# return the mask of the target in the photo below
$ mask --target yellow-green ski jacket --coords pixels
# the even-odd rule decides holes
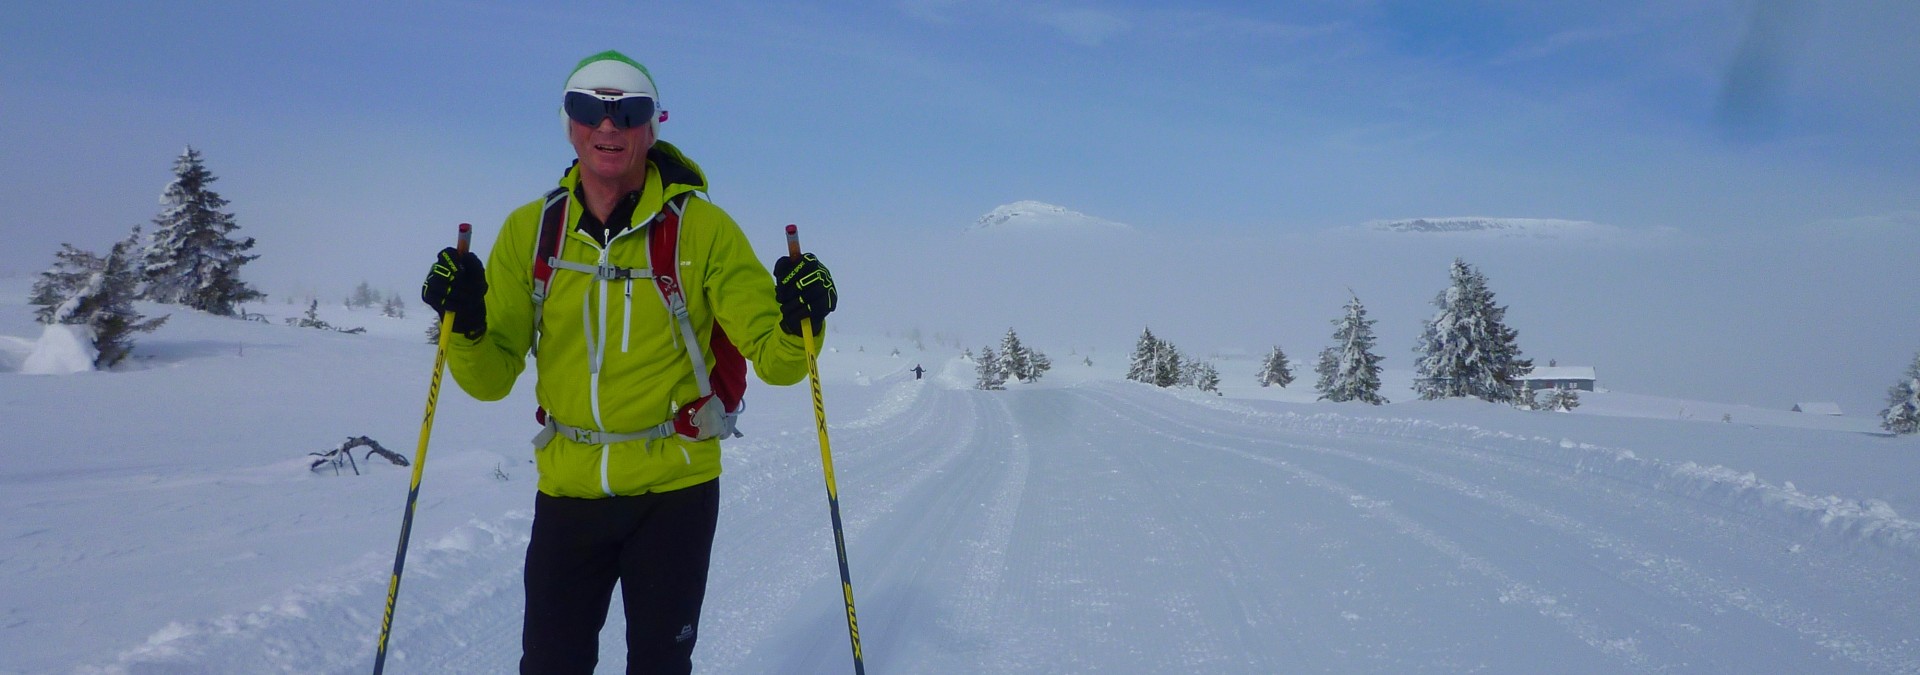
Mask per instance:
[[[552,275],[535,359],[537,400],[555,420],[574,427],[620,433],[643,431],[671,418],[678,407],[699,397],[692,365],[677,326],[651,280],[598,281],[590,275],[561,270]],[[726,212],[696,195],[687,201],[679,234],[680,279],[706,365],[715,361],[708,347],[712,325],[717,321],[763,381],[775,385],[792,385],[807,375],[803,340],[782,331],[771,275],[754,253],[744,233]],[[505,398],[524,368],[535,336],[531,266],[545,200],[538,198],[509,214],[487,259],[487,331],[478,341],[450,335],[450,368],[460,388],[479,400]],[[552,496],[589,498],[671,491],[709,481],[721,475],[719,440],[689,441],[681,437],[600,445],[584,445],[560,434],[535,451],[539,490]],[[631,226],[604,247],[577,229],[580,207],[577,165],[560,182],[572,195],[563,258],[572,262],[639,269],[651,267],[644,222],[676,194],[707,189],[700,168],[669,144],[660,141],[649,154],[649,172]]]

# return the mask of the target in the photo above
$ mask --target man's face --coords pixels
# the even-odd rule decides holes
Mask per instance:
[[[638,180],[644,173],[647,153],[656,140],[652,127],[647,124],[637,124],[625,129],[616,128],[611,118],[603,118],[594,126],[587,126],[576,120],[569,120],[568,137],[575,150],[583,172],[589,173],[598,178],[618,183]],[[604,93],[622,93],[614,90],[595,90]]]

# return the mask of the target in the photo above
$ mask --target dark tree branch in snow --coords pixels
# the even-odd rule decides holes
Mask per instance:
[[[364,459],[370,460],[372,456],[379,455],[394,464],[403,467],[410,466],[410,462],[403,456],[386,449],[377,442],[365,436],[350,437],[341,447],[322,453],[318,452],[308,453],[316,458],[310,464],[309,469],[316,471],[322,466],[331,465],[337,476],[341,466],[345,464],[351,467],[355,475],[359,475],[357,464],[353,458],[352,449],[360,447],[368,447]]]

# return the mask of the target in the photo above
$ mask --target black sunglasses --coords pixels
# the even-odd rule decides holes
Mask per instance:
[[[568,89],[565,94],[563,108],[568,117],[575,122],[590,127],[597,127],[603,119],[610,119],[616,128],[624,129],[647,124],[653,119],[656,107],[652,95],[641,93],[606,94],[584,89]]]

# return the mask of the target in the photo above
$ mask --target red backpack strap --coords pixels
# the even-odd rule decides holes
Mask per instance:
[[[740,408],[745,388],[746,363],[744,358],[717,323],[712,326],[708,346],[713,355],[713,363],[707,364],[696,342],[697,334],[692,327],[679,274],[678,249],[680,224],[690,193],[684,193],[671,200],[655,222],[649,238],[650,263],[653,269],[654,279],[669,310],[677,323],[692,362],[697,385],[702,396],[714,395],[724,403],[726,411],[737,412]]]
[[[710,380],[714,395],[724,403],[728,412],[740,412],[746,386],[747,363],[743,356],[726,335],[725,330],[716,323],[712,328],[710,344],[714,357]]]
[[[546,195],[541,221],[541,226],[536,239],[534,258],[531,265],[532,278],[531,282],[534,323],[534,340],[533,349],[537,353],[539,336],[543,323],[543,307],[554,271],[553,262],[563,256],[570,202],[568,190],[564,187],[558,187]]]

